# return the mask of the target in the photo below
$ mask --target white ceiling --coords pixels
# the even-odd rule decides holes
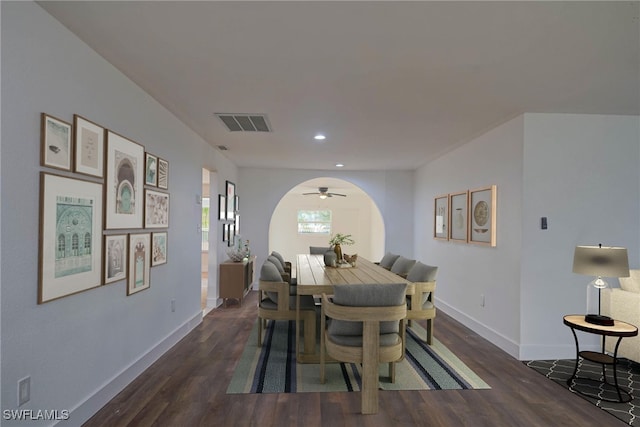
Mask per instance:
[[[640,114],[640,2],[456,2],[341,1],[227,2],[46,2],[39,4],[213,146],[228,146],[224,154],[241,167],[332,169],[338,161],[351,170],[413,169],[443,154],[503,122],[524,112]],[[230,133],[213,114],[220,113],[266,113],[274,132],[270,133]],[[317,144],[312,137],[317,132],[327,133],[326,142]]]

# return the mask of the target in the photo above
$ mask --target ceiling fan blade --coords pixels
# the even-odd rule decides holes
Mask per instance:
[[[345,194],[333,193],[329,193],[330,196],[337,196],[346,197],[346,195]]]
[[[321,193],[313,192],[315,193],[302,193],[302,195],[317,195]]]

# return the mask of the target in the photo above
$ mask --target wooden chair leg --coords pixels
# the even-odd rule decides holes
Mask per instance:
[[[432,345],[433,341],[433,319],[428,319],[427,322],[426,341],[428,345]]]
[[[315,354],[316,334],[316,318],[315,312],[306,311],[303,318],[304,338],[304,353],[309,354]]]
[[[389,375],[391,383],[395,383],[396,371],[396,363],[394,362],[389,362]]]
[[[258,318],[259,327],[258,334],[258,347],[261,347],[262,345],[262,340],[263,324],[263,320],[262,318]]]
[[[379,331],[379,322],[364,321],[363,324],[363,352],[362,375],[362,401],[361,405],[363,414],[374,414],[378,412],[378,393],[379,377],[378,371]]]

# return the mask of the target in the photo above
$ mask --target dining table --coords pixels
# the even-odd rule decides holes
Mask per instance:
[[[413,294],[415,287],[413,283],[373,262],[359,256],[354,264],[344,263],[338,264],[334,267],[325,265],[324,255],[306,254],[297,254],[296,259],[296,344],[297,362],[302,363],[319,363],[320,357],[314,346],[300,350],[300,295],[311,295],[318,298],[323,294],[333,295],[333,286],[339,284],[376,284],[407,283],[407,295]],[[316,343],[315,330],[312,342]]]

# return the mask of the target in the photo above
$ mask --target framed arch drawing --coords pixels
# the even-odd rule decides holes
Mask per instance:
[[[40,231],[38,300],[39,304],[96,287],[102,285],[102,184],[45,173],[41,173],[40,194]]]
[[[105,197],[106,229],[142,228],[143,224],[144,197],[143,188],[145,177],[144,171],[145,163],[145,154],[143,146],[108,130],[107,137],[107,161]]]

